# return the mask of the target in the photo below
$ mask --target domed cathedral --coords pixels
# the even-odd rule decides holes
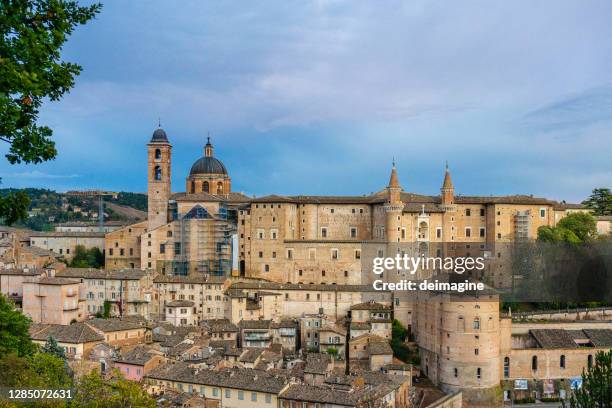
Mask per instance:
[[[213,156],[213,146],[210,141],[210,137],[208,137],[207,142],[204,148],[204,156],[198,159],[191,167],[189,175],[186,180],[186,191],[189,194],[204,193],[218,195],[230,194],[231,190],[231,180],[223,163]]]

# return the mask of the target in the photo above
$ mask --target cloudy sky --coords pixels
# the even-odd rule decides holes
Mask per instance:
[[[212,137],[216,155],[228,166],[235,190],[251,194],[363,194],[381,189],[387,182],[392,159],[396,160],[401,182],[406,191],[435,194],[441,185],[445,160],[449,161],[457,193],[487,195],[522,193],[580,202],[595,187],[612,186],[612,1],[364,1],[350,0],[288,1],[107,1],[98,19],[77,30],[64,49],[64,58],[81,64],[84,69],[73,91],[60,102],[46,105],[40,120],[53,128],[60,155],[55,161],[35,166],[12,166],[0,161],[0,173],[4,187],[48,187],[60,190],[87,188],[146,191],[146,146],[159,118],[173,145],[173,190],[182,191],[190,166],[201,154],[208,132]]]

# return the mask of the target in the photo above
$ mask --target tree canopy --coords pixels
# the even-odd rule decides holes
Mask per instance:
[[[595,237],[597,233],[595,220],[592,215],[584,212],[576,212],[568,215],[560,220],[555,227],[545,226],[538,227],[538,241],[542,242],[553,243],[565,242],[575,244],[589,242]]]
[[[31,354],[36,350],[36,346],[32,343],[28,332],[30,323],[30,319],[14,308],[14,305],[4,296],[0,294],[0,357],[13,353],[19,356],[25,356]]]
[[[126,380],[120,374],[109,380],[105,380],[96,369],[90,373],[80,378],[77,384],[76,391],[73,402],[74,406],[85,408],[120,408],[124,407],[143,408],[154,408],[156,403],[137,382]]]
[[[606,216],[612,215],[612,193],[609,188],[596,188],[588,198],[581,203],[592,210],[595,215]]]
[[[76,245],[74,253],[72,260],[69,262],[69,266],[73,267],[84,268],[99,268],[104,266],[104,255],[99,249],[95,247],[88,249],[81,245]]]
[[[605,352],[601,351],[596,354],[595,363],[582,374],[582,387],[576,390],[570,397],[569,404],[570,408],[603,408],[612,406],[612,350]],[[564,407],[568,406],[564,403]]]
[[[1,0],[0,5],[0,141],[10,144],[6,157],[9,163],[31,163],[35,164],[54,159],[57,153],[55,143],[51,140],[52,130],[47,126],[38,124],[39,111],[44,101],[57,101],[74,86],[75,77],[79,75],[82,69],[79,65],[61,60],[61,49],[76,27],[87,23],[101,10],[101,4],[80,6],[77,1],[22,0],[18,1]],[[29,205],[29,200],[21,194],[11,194],[0,198],[0,216],[6,224],[10,224],[23,217]]]
[[[59,345],[54,337],[49,336],[45,344],[41,350],[44,354],[45,353],[52,355],[64,360],[66,359],[66,355],[64,349]]]

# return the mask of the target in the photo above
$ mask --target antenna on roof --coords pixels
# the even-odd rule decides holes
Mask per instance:
[[[159,116],[158,117],[158,127],[161,128],[161,120]]]

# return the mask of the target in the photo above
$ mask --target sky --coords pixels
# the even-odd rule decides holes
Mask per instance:
[[[45,104],[38,121],[52,128],[59,153],[56,160],[38,165],[11,165],[0,157],[1,187],[42,187],[60,190],[100,188],[118,191],[146,192],[146,145],[160,120],[173,146],[172,191],[183,191],[191,164],[202,156],[207,135],[211,135],[216,157],[224,162],[232,179],[232,189],[249,195],[286,194],[359,195],[381,190],[387,183],[393,158],[404,190],[424,194],[437,194],[442,183],[445,160],[449,162],[456,194],[473,195],[531,194],[571,202],[583,201],[594,187],[612,187],[612,1],[392,1],[326,0],[310,1],[199,1],[108,0],[96,19],[76,30],[65,46],[61,57],[84,67],[73,90],[60,101]],[[5,155],[8,146],[0,144],[0,154]]]

